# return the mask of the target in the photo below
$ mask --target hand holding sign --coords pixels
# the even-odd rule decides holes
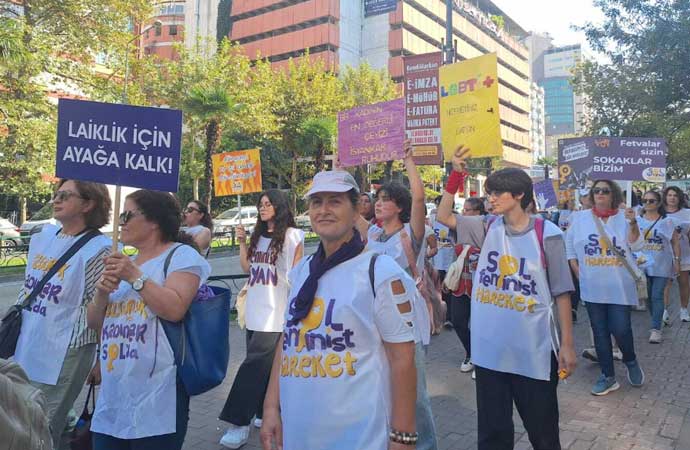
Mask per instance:
[[[467,172],[467,161],[471,156],[470,149],[461,144],[456,149],[453,155],[451,160],[454,171],[461,173]]]

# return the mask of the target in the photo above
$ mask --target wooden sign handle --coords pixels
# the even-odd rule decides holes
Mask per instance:
[[[119,225],[120,206],[121,190],[121,186],[117,185],[115,191],[115,196],[113,208],[113,217],[112,248],[112,252],[113,254],[118,252],[119,234]]]

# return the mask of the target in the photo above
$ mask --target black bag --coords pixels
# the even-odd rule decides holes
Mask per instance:
[[[99,230],[92,230],[85,234],[68,249],[49,270],[22,303],[11,306],[0,322],[0,358],[6,359],[14,355],[22,323],[22,310],[28,307],[36,298],[41,292],[46,283],[58,272],[71,257],[89,241],[93,238],[101,234]]]
[[[92,416],[95,410],[95,385],[90,383],[83,410],[75,428],[72,432],[70,443],[71,450],[92,450],[92,434],[90,429]],[[91,411],[89,411],[89,405],[91,399]]]

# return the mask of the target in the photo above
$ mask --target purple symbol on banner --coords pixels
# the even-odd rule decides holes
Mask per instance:
[[[394,100],[355,108],[338,113],[338,157],[343,167],[383,162],[400,159],[404,156],[403,144],[405,139],[405,100],[401,98]]]
[[[557,206],[558,204],[556,193],[554,189],[552,180],[547,179],[536,183],[534,183],[534,188],[535,198],[539,209],[542,210]]]

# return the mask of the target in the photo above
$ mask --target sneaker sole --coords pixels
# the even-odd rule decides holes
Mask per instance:
[[[640,366],[640,370],[642,374],[642,379],[641,383],[637,384],[634,384],[631,379],[630,376],[630,372],[626,365],[627,373],[627,378],[631,386],[636,387],[640,387],[645,384],[644,383],[646,379],[645,374],[641,367]]]
[[[597,358],[592,355],[588,353],[582,353],[581,357],[590,361],[597,363],[599,362]]]
[[[233,444],[225,443],[222,441],[221,440],[220,445],[226,448],[233,449],[238,449],[247,444],[248,440],[249,439],[247,439],[242,442],[238,444]]]
[[[615,391],[619,389],[620,388],[620,384],[616,381],[615,383],[604,391],[597,393],[596,393],[592,391],[591,394],[597,396],[603,396]]]
[[[460,369],[461,373],[468,373],[474,370],[474,367],[467,368],[463,369],[462,366]]]

